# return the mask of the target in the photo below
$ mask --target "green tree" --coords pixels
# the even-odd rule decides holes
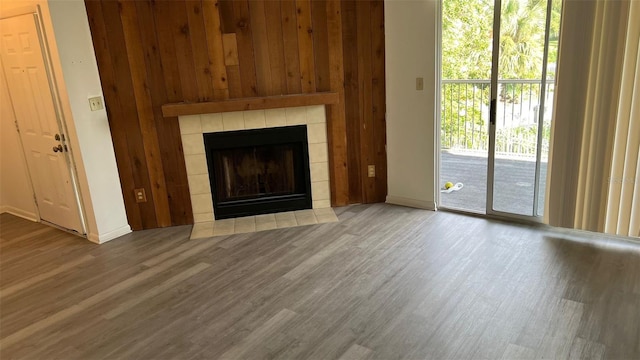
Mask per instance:
[[[486,149],[486,124],[488,120],[489,88],[487,84],[491,74],[493,30],[493,16],[494,0],[443,0],[442,33],[442,79],[463,80],[483,80],[481,81],[469,81],[464,84],[444,84],[442,88],[442,132],[441,136],[443,147],[459,147],[467,149]],[[542,63],[544,51],[544,35],[547,0],[503,0],[502,5],[499,62],[499,79],[539,79],[541,75]],[[550,36],[549,63],[554,63],[557,57],[557,43],[559,31],[561,0],[553,0]],[[533,90],[533,95],[538,96],[539,86],[501,85],[501,101],[517,102],[521,92]],[[530,130],[523,128],[515,131],[522,137],[528,136]],[[555,73],[550,72],[551,79]]]

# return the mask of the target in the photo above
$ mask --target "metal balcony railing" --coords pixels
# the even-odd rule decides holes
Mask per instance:
[[[442,80],[441,115],[441,145],[443,149],[452,149],[460,151],[472,151],[484,152],[488,151],[488,135],[490,92],[490,80]],[[541,81],[518,79],[516,80],[499,80],[496,127],[496,152],[501,155],[524,157],[536,156],[539,104]],[[553,80],[547,80],[546,84],[543,129],[542,156],[548,156],[549,133],[555,84]]]

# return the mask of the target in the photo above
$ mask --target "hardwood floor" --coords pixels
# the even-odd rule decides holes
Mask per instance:
[[[140,231],[99,246],[60,231],[4,214],[0,216],[0,359],[206,359],[219,358],[344,359],[439,358],[482,359],[585,358],[640,359],[640,245],[605,238],[569,236],[539,228],[497,222],[450,213],[425,211],[378,204],[335,209],[341,222],[213,238],[189,240],[190,226]]]

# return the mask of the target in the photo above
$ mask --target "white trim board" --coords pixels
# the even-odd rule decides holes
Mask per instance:
[[[0,213],[8,213],[21,218],[31,221],[35,222],[39,222],[39,218],[37,214],[22,210],[11,206],[5,205],[4,205],[0,207]]]
[[[386,198],[386,203],[396,205],[415,208],[436,211],[437,209],[436,203],[432,201],[427,201],[421,200],[402,197],[398,196],[388,195]]]
[[[90,233],[87,235],[87,239],[92,242],[98,244],[102,244],[132,232],[132,231],[129,225],[127,225],[114,230],[107,233],[101,234]]]

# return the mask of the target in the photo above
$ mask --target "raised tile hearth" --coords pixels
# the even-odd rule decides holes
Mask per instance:
[[[195,224],[192,230],[191,239],[195,239],[244,233],[249,233],[277,229],[309,225],[337,222],[338,218],[332,208],[322,208],[320,209],[313,209],[252,216],[220,220]]]

